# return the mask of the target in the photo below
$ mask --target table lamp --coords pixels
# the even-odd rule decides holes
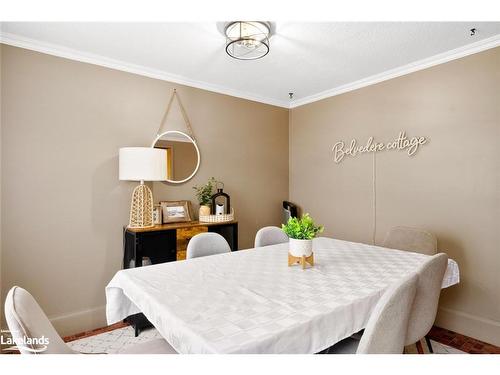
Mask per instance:
[[[131,203],[129,225],[130,228],[145,228],[154,226],[153,221],[153,198],[151,190],[148,186],[143,183],[146,181],[165,181],[167,177],[167,169],[166,150],[147,147],[127,147],[119,149],[119,179],[129,181],[140,181],[140,184],[134,189]]]

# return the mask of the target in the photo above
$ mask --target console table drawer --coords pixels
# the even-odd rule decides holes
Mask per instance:
[[[186,259],[186,252],[188,243],[191,238],[200,233],[208,232],[208,226],[201,226],[199,227],[183,228],[177,229],[177,235],[176,233],[177,243],[177,260],[182,260]]]

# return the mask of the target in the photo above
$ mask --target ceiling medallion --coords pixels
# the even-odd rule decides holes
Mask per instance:
[[[225,24],[224,33],[226,37],[226,52],[230,57],[241,60],[253,60],[262,58],[269,53],[269,38],[271,34],[271,26],[270,22],[252,21],[233,21]]]

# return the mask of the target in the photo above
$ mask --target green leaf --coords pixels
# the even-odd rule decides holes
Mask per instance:
[[[211,199],[216,182],[215,178],[211,177],[205,185],[199,186],[194,186],[193,189],[195,190],[195,194],[197,198],[200,205],[206,205],[210,206],[211,204]]]
[[[316,226],[313,220],[307,212],[300,219],[295,217],[290,217],[286,225],[284,223],[282,226],[282,230],[291,238],[296,239],[300,239],[309,240],[314,238],[319,233],[323,232],[323,226]]]

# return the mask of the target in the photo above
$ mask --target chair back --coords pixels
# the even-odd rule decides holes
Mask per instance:
[[[437,313],[439,300],[443,279],[448,263],[448,255],[441,253],[432,257],[423,264],[418,271],[418,279],[417,290],[410,315],[407,332],[405,346],[413,344],[425,337],[433,326]]]
[[[223,253],[227,253],[231,251],[230,247],[224,237],[217,233],[210,232],[206,233],[201,233],[196,235],[192,237],[188,244],[186,254],[186,259],[190,259],[200,257],[218,254]]]
[[[8,292],[5,303],[5,317],[13,339],[22,354],[74,354],[75,352],[67,345],[63,341],[41,308],[31,294],[21,287],[15,286]]]
[[[413,273],[388,289],[382,296],[373,311],[368,322],[358,346],[356,354],[402,354],[404,348],[409,316],[416,291],[418,276]]]
[[[276,244],[285,243],[289,241],[288,237],[281,228],[273,226],[268,226],[260,229],[256,234],[255,240],[254,247],[260,247],[272,245]]]
[[[435,255],[437,252],[437,239],[433,234],[422,229],[402,226],[398,226],[391,229],[387,234],[383,244],[384,247],[408,251],[416,252],[428,255]]]

